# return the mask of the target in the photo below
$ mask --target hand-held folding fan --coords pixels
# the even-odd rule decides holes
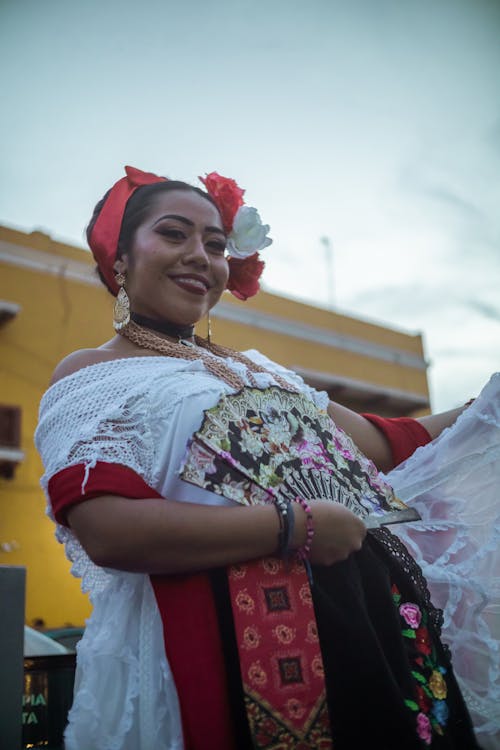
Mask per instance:
[[[389,485],[381,478],[372,462],[361,453],[348,435],[338,428],[326,413],[318,410],[314,402],[304,395],[273,386],[266,389],[246,388],[235,394],[223,396],[215,406],[205,412],[202,424],[191,440],[181,472],[182,479],[245,505],[271,502],[278,496],[293,501],[298,495],[306,500],[323,499],[341,503],[363,519],[368,529],[387,524],[418,520],[420,515],[397,498]]]

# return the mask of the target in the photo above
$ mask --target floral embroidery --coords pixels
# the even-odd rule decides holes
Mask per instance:
[[[431,724],[427,716],[420,712],[417,716],[417,734],[427,745],[431,744],[432,735]]]
[[[443,699],[447,697],[447,687],[442,675],[439,671],[434,670],[431,675],[429,679],[429,687],[434,697],[438,699]]]
[[[278,572],[267,572],[262,559],[246,563],[247,571],[243,587],[239,580],[228,579],[248,723],[255,747],[278,750],[313,750],[331,750],[332,744],[324,681],[321,677],[322,671],[321,653],[319,643],[312,643],[303,638],[307,627],[314,619],[314,611],[308,603],[303,603],[298,592],[304,584],[308,587],[306,570],[302,564],[295,572],[282,560],[275,558],[268,561],[278,564]],[[238,607],[235,600],[242,591],[255,602],[255,612],[249,615]],[[261,637],[259,647],[252,648],[257,637]],[[270,717],[276,723],[269,724]]]
[[[274,629],[274,633],[276,637],[281,644],[286,645],[290,644],[294,640],[296,633],[296,629],[283,625],[279,625]]]
[[[419,627],[415,632],[416,644],[418,651],[422,654],[426,656],[430,656],[432,652],[432,646],[429,632],[426,627]]]
[[[300,558],[296,558],[292,560],[290,568],[290,572],[295,574],[297,573],[301,574],[304,568],[304,564],[303,562]]]
[[[250,682],[260,686],[267,684],[268,679],[267,675],[265,671],[261,666],[260,661],[255,661],[250,667],[248,673],[249,678]]]
[[[235,564],[230,567],[229,572],[230,577],[234,579],[240,579],[245,577],[247,569],[244,564]]]
[[[281,569],[280,562],[275,558],[264,558],[261,562],[262,566],[267,573],[271,575],[276,575]]]
[[[299,596],[302,602],[305,604],[312,606],[312,598],[311,591],[309,585],[304,584],[299,590]]]
[[[447,686],[444,677],[446,669],[437,663],[437,654],[427,627],[427,612],[414,603],[408,602],[401,603],[402,597],[397,587],[392,585],[392,596],[403,623],[402,634],[407,645],[412,667],[411,673],[415,681],[415,693],[413,697],[405,701],[408,708],[416,714],[416,730],[419,737],[426,745],[430,745],[432,741],[432,731],[441,736],[449,718],[449,710],[446,702],[447,692]]]
[[[310,621],[307,626],[307,633],[306,640],[309,642],[318,642],[318,635],[317,626],[315,621]]]
[[[290,698],[286,704],[286,708],[290,716],[294,718],[299,719],[304,715],[305,709],[302,703],[298,700],[294,698]]]
[[[401,615],[409,626],[414,629],[416,629],[419,627],[421,620],[421,613],[419,607],[415,604],[409,603],[405,603],[400,606],[399,611]]]
[[[321,656],[317,655],[313,660],[311,664],[311,668],[314,675],[317,677],[324,678],[324,667],[323,662]]]
[[[239,591],[236,597],[236,604],[238,608],[248,614],[253,613],[255,606],[255,602],[245,589]]]
[[[449,712],[448,707],[446,701],[442,700],[437,700],[433,702],[432,710],[432,714],[436,720],[440,725],[446,725],[449,716]]]
[[[421,685],[416,684],[417,704],[425,714],[429,713],[432,707],[433,701],[424,690]]]
[[[258,647],[261,641],[261,637],[257,629],[253,627],[249,626],[245,628],[243,635],[243,643],[245,648],[249,649],[253,649]]]

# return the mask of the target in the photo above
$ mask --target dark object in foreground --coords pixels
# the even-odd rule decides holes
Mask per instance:
[[[67,721],[67,715],[72,703],[76,660],[74,653],[24,657],[24,678],[22,747],[38,748],[42,746],[46,750],[63,750],[63,734]]]

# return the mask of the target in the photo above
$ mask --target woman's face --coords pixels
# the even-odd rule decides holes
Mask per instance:
[[[193,191],[174,191],[158,193],[148,217],[137,229],[131,245],[130,252],[115,263],[115,269],[126,274],[125,286],[133,311],[157,320],[164,320],[181,325],[195,324],[217,303],[227,283],[229,270],[225,254],[226,238],[218,210],[207,200]]]

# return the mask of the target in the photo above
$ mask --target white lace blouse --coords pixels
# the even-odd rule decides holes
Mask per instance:
[[[223,394],[233,392],[229,386],[206,370],[202,362],[150,356],[105,362],[87,367],[59,381],[48,390],[42,399],[35,441],[44,463],[45,472],[41,480],[48,499],[48,482],[54,474],[72,465],[83,464],[86,469],[82,489],[97,461],[120,464],[130,468],[163,497],[195,503],[232,505],[230,500],[182,481],[179,474],[189,439],[200,426],[204,411],[215,405]],[[182,735],[176,690],[164,650],[162,624],[148,576],[100,568],[92,563],[70,529],[57,524],[56,534],[72,563],[72,574],[82,579],[82,589],[89,594],[94,609],[79,645],[74,699],[65,736],[66,750],[152,750],[176,750],[182,747]],[[328,395],[309,388],[300,377],[272,362],[256,351],[245,353],[269,369],[269,373],[251,373],[258,388],[276,385],[272,372],[276,372],[313,399],[319,408],[327,409]],[[250,387],[245,366],[236,360],[225,360]],[[49,502],[46,511],[53,518]]]
[[[499,504],[490,497],[480,506],[470,505],[480,478],[499,476],[498,441],[500,422],[500,376],[494,376],[482,395],[450,431],[429,446],[420,449],[403,466],[387,476],[403,499],[423,505],[424,524],[400,533],[422,565],[437,605],[445,608],[445,640],[451,643],[455,658],[455,668],[473,708],[475,721],[488,735],[500,728],[500,657],[497,638],[500,631],[500,580],[498,576],[500,524]],[[179,474],[189,439],[200,426],[204,413],[232,388],[207,371],[202,362],[147,356],[100,363],[83,369],[55,383],[43,397],[35,440],[46,470],[41,483],[47,493],[49,479],[60,470],[78,464],[86,467],[81,491],[97,461],[121,464],[131,469],[162,496],[185,502],[230,505],[232,501],[180,480]],[[66,750],[180,750],[183,746],[177,693],[164,650],[162,625],[148,575],[99,568],[92,563],[70,530],[57,524],[56,534],[72,563],[72,573],[82,579],[82,589],[88,593],[94,608],[79,646],[74,700],[65,737]],[[308,387],[299,377],[254,351],[245,353],[268,369],[268,373],[252,373],[259,389],[276,384],[272,373],[279,373],[324,410],[329,396]],[[463,636],[463,623],[474,636],[473,656],[482,659],[477,669],[469,664],[471,638]],[[449,482],[457,476],[458,465],[463,473],[469,467],[463,494]],[[251,386],[243,363],[225,360]],[[452,536],[438,533],[444,524],[454,529]],[[489,670],[489,695],[484,684],[485,668]],[[460,648],[464,654],[463,675],[459,670]],[[468,608],[472,600],[476,606],[474,615]],[[432,534],[422,532],[423,527],[432,528]],[[439,552],[437,561],[433,559],[435,547]]]

